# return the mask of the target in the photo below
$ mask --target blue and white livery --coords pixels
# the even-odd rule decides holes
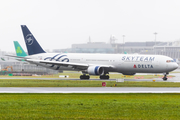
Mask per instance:
[[[96,75],[100,76],[100,79],[109,79],[109,75],[108,77],[109,72],[116,72],[121,73],[125,75],[133,75],[136,73],[164,73],[164,75],[163,80],[167,80],[167,74],[171,71],[175,70],[178,66],[176,62],[174,62],[172,58],[166,56],[158,55],[144,55],[122,54],[92,54],[70,53],[65,53],[61,54],[55,53],[46,53],[39,44],[33,35],[26,26],[27,25],[21,25],[24,37],[29,56],[24,57],[24,61],[25,60],[33,64],[39,65],[48,68],[56,70],[67,70],[78,71],[82,71],[83,75],[80,76],[80,79],[89,79],[90,74],[91,75]]]

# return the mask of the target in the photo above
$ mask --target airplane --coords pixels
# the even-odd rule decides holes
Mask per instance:
[[[21,25],[22,30],[27,49],[29,55],[24,57],[20,57],[22,58],[29,63],[39,65],[48,68],[56,70],[61,70],[82,71],[82,76],[81,74],[80,79],[89,79],[91,75],[95,75],[100,76],[100,79],[109,79],[109,72],[116,72],[121,73],[124,75],[134,75],[137,73],[163,73],[164,75],[163,80],[167,80],[167,76],[169,72],[174,70],[178,68],[178,64],[171,58],[166,56],[160,55],[156,55],[124,54],[93,54],[87,53],[89,54],[81,53],[46,53],[40,45],[33,35],[29,30],[26,25]]]

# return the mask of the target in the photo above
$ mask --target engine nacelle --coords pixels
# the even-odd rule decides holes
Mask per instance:
[[[137,73],[121,73],[124,75],[135,75]]]
[[[90,66],[89,68],[88,66],[87,73],[90,75],[103,75],[104,73],[104,69],[102,67],[98,66]]]

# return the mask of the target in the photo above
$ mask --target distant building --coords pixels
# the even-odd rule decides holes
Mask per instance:
[[[73,53],[114,53],[114,49],[111,44],[107,44],[103,42],[87,42],[89,43],[81,44],[72,44],[72,48],[70,49],[59,49],[53,50],[53,52],[66,53],[70,53],[68,52]]]
[[[3,69],[7,68],[8,67],[12,67],[13,71],[10,72],[14,72],[18,73],[17,72],[36,73],[52,74],[57,74],[58,72],[59,71],[49,69],[44,67],[38,66],[34,64],[31,64],[27,62],[14,60],[6,60],[4,61],[0,60],[0,74],[2,73]]]
[[[12,57],[8,57],[3,55],[9,54],[13,55],[14,54],[15,56],[15,53],[7,53],[3,51],[0,51],[0,74],[4,73],[3,71],[8,67],[12,68],[14,70],[12,71],[11,70],[12,69],[8,69],[8,71],[10,70],[11,72],[17,72],[15,73],[20,72],[24,72],[29,73],[27,72],[33,73],[37,73],[52,74],[57,74],[58,72],[59,71],[52,70],[44,67],[38,66],[34,64],[31,64],[27,62],[23,61],[19,61]]]
[[[180,39],[179,41],[169,42],[165,42],[160,44],[156,44],[153,48],[152,50],[146,51],[141,51],[142,54],[152,54],[163,55],[168,56],[172,58],[177,59],[180,61]]]
[[[124,44],[120,43],[116,43],[112,44],[113,49],[114,47],[115,53],[123,53],[125,52],[129,54],[140,53],[145,50],[146,51],[153,50],[155,43],[155,42],[125,42]],[[158,44],[163,43],[165,42],[156,42],[157,45]]]

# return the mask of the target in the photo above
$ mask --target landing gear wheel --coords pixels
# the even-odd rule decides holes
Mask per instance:
[[[170,73],[165,73],[163,78],[162,78],[165,82],[167,79],[167,75]]]
[[[82,75],[81,74],[80,79],[89,79],[91,77],[87,75]]]
[[[109,76],[107,75],[104,75],[100,76],[100,79],[109,79]]]
[[[164,75],[163,80],[166,81],[167,79],[166,75],[165,77]]]

